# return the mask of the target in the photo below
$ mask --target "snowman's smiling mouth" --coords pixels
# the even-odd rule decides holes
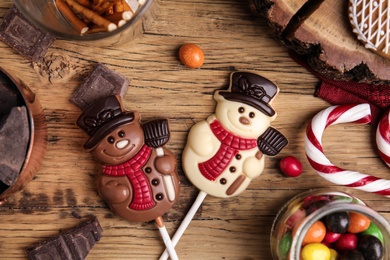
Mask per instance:
[[[102,154],[104,154],[115,159],[119,160],[123,158],[124,156],[125,158],[125,155],[134,149],[135,145],[136,144],[131,144],[127,150],[126,148],[126,151],[122,154],[118,155],[114,155],[106,152],[106,150],[101,151],[104,153]]]

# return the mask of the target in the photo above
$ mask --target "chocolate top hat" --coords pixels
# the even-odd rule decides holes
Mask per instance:
[[[93,148],[95,146],[105,137],[116,128],[121,125],[125,124],[134,120],[134,113],[129,111],[125,111],[122,106],[119,96],[112,95],[98,100],[86,107],[81,114],[77,121],[77,125],[87,133],[90,137],[88,141],[84,144],[84,148],[88,150]]]
[[[269,80],[259,75],[248,72],[233,72],[231,75],[231,80],[229,89],[226,91],[219,91],[219,94],[228,100],[240,102],[252,106],[266,114],[270,116],[275,115],[275,111],[269,104],[278,92],[277,86]]]

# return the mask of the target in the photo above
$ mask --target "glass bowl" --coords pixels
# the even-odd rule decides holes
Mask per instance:
[[[54,0],[14,0],[14,4],[20,11],[30,22],[59,39],[74,41],[81,41],[95,44],[100,46],[121,45],[139,37],[143,33],[141,17],[144,17],[148,12],[152,4],[153,0],[130,0],[141,3],[137,6],[133,5],[135,10],[132,18],[123,25],[112,31],[99,32],[88,34],[88,33],[81,35],[68,20],[59,10]]]

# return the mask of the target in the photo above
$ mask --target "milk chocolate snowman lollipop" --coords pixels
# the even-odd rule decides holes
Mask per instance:
[[[223,198],[236,196],[245,190],[253,179],[259,176],[263,172],[266,155],[275,156],[287,143],[287,139],[280,133],[269,125],[276,117],[276,111],[270,106],[279,89],[269,80],[256,74],[245,72],[235,72],[231,74],[229,90],[215,91],[214,98],[217,102],[215,112],[205,120],[197,123],[190,130],[183,153],[182,160],[183,169],[187,177],[200,191],[196,200],[181,225],[172,239],[175,246],[207,194]],[[168,253],[164,252],[160,259],[166,259]]]
[[[176,160],[173,154],[162,146],[169,140],[168,120],[156,120],[142,125],[140,121],[140,113],[124,110],[119,96],[109,96],[96,101],[85,108],[77,121],[77,125],[90,136],[84,146],[85,150],[89,151],[103,164],[101,174],[98,181],[98,190],[100,195],[108,204],[112,211],[122,218],[131,221],[143,222],[155,220],[170,254],[171,258],[178,259],[175,252],[161,216],[172,208],[179,195],[179,179],[176,169]]]

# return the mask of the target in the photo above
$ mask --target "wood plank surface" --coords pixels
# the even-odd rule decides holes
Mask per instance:
[[[271,259],[269,238],[272,222],[280,207],[293,196],[308,189],[318,187],[341,188],[359,197],[390,220],[390,201],[380,196],[336,186],[324,180],[313,171],[305,158],[303,141],[307,124],[314,115],[330,104],[313,96],[318,79],[291,60],[285,47],[274,40],[274,33],[265,20],[252,15],[248,1],[234,0],[157,0],[157,7],[154,17],[144,20],[144,36],[135,42],[115,47],[97,47],[82,43],[58,40],[53,45],[46,56],[46,63],[31,64],[0,41],[1,66],[22,79],[35,92],[43,107],[48,125],[48,146],[42,165],[34,180],[21,192],[9,198],[8,202],[0,207],[0,259],[26,259],[25,248],[56,234],[59,230],[71,227],[92,216],[97,216],[103,228],[103,238],[90,252],[88,259],[157,259],[165,248],[158,231],[153,223],[131,223],[114,216],[99,196],[94,184],[99,171],[98,167],[92,156],[81,149],[86,137],[74,123],[81,112],[68,101],[74,90],[96,63],[100,62],[130,79],[130,87],[123,101],[127,109],[139,111],[144,121],[160,117],[168,117],[171,128],[171,139],[167,146],[177,157],[182,188],[179,200],[169,212],[163,216],[169,233],[173,235],[195,198],[198,192],[186,178],[181,168],[180,158],[190,127],[213,113],[215,105],[212,95],[215,90],[228,87],[229,73],[235,70],[253,71],[267,77],[279,86],[280,92],[274,103],[278,116],[273,125],[289,138],[289,145],[275,158],[266,158],[266,166],[262,175],[251,183],[247,190],[237,197],[226,199],[207,197],[177,247],[177,253],[181,259]],[[324,136],[324,148],[331,161],[342,167],[387,178],[389,170],[379,157],[374,144],[375,128],[369,125],[337,125],[328,129]],[[199,69],[189,69],[180,64],[177,53],[180,46],[188,42],[197,43],[205,52],[205,64]],[[285,155],[294,155],[304,163],[304,173],[298,178],[285,178],[278,168],[278,161]],[[0,18],[12,4],[10,0],[0,2]]]
[[[349,19],[348,6],[349,1],[329,0],[295,1],[289,0],[251,0],[251,6],[254,11],[266,17],[267,21],[274,30],[275,36],[286,46],[306,56],[307,61],[313,69],[327,77],[344,80],[355,80],[361,82],[381,84],[387,84],[390,80],[390,74],[388,73],[390,66],[390,60],[383,57],[364,47],[353,32]]]

